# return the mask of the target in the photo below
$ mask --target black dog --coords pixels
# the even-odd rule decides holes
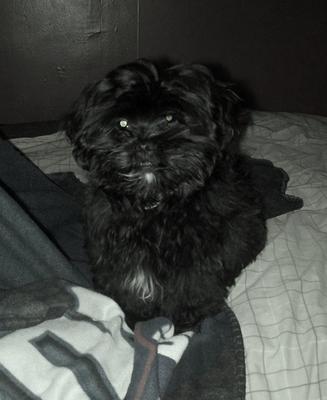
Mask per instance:
[[[141,60],[117,68],[100,81],[84,90],[67,119],[66,132],[73,145],[73,153],[79,165],[89,172],[89,186],[85,208],[89,255],[94,268],[96,289],[116,300],[125,312],[129,324],[158,316],[165,316],[171,319],[179,331],[194,327],[201,319],[219,312],[227,295],[227,291],[243,268],[253,261],[265,245],[266,231],[260,196],[256,193],[249,178],[242,170],[241,156],[238,148],[239,140],[245,121],[238,97],[227,84],[215,81],[208,69],[199,65],[181,65],[168,68],[160,72],[151,62]]]

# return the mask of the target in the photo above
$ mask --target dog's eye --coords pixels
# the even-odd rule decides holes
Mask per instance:
[[[121,119],[119,122],[119,123],[120,128],[124,128],[123,129],[128,127],[128,123],[127,119]]]
[[[167,114],[166,113],[165,118],[167,122],[172,122],[174,118],[172,114]]]

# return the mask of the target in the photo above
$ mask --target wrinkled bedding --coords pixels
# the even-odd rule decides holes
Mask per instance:
[[[313,116],[278,113],[254,113],[253,126],[249,129],[243,148],[253,156],[270,160],[289,173],[288,193],[302,197],[304,205],[301,210],[268,220],[268,244],[258,259],[243,272],[229,297],[229,303],[239,320],[243,336],[246,356],[246,400],[320,400],[327,399],[327,118]]]
[[[277,166],[282,168],[289,174],[288,193],[301,197],[304,201],[303,209],[268,220],[268,245],[255,262],[245,269],[230,294],[228,304],[236,315],[240,324],[244,342],[246,370],[246,400],[291,400],[327,400],[327,130],[327,118],[305,115],[277,113],[253,112],[253,125],[248,130],[243,146],[248,154],[255,157],[270,160]],[[60,132],[54,135],[44,136],[33,143],[28,139],[17,139],[12,141],[19,147],[46,173],[73,171],[82,180],[87,179],[71,158],[69,147]],[[181,347],[177,350],[178,360],[185,349]]]

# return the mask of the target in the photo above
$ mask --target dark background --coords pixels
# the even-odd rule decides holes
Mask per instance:
[[[249,106],[263,110],[300,112],[327,115],[327,0],[270,0],[58,0],[1,0],[0,21],[0,123],[5,124],[59,119],[86,83],[102,77],[111,68],[139,57],[146,57],[154,60],[167,58],[173,62],[200,62],[214,66],[220,66],[225,76],[239,83]]]

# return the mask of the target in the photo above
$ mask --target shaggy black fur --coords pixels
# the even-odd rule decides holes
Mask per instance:
[[[238,143],[245,122],[238,97],[227,84],[216,81],[206,67],[198,65],[179,65],[160,71],[150,62],[141,60],[117,68],[108,74],[106,78],[86,88],[76,103],[66,122],[66,133],[73,145],[73,153],[79,165],[90,173],[89,189],[85,208],[89,255],[94,268],[96,289],[116,300],[125,311],[129,324],[157,316],[165,316],[173,320],[178,331],[190,328],[205,317],[219,312],[227,294],[227,288],[232,285],[243,268],[253,261],[265,245],[266,233],[261,200],[252,186],[250,179],[242,170]]]

